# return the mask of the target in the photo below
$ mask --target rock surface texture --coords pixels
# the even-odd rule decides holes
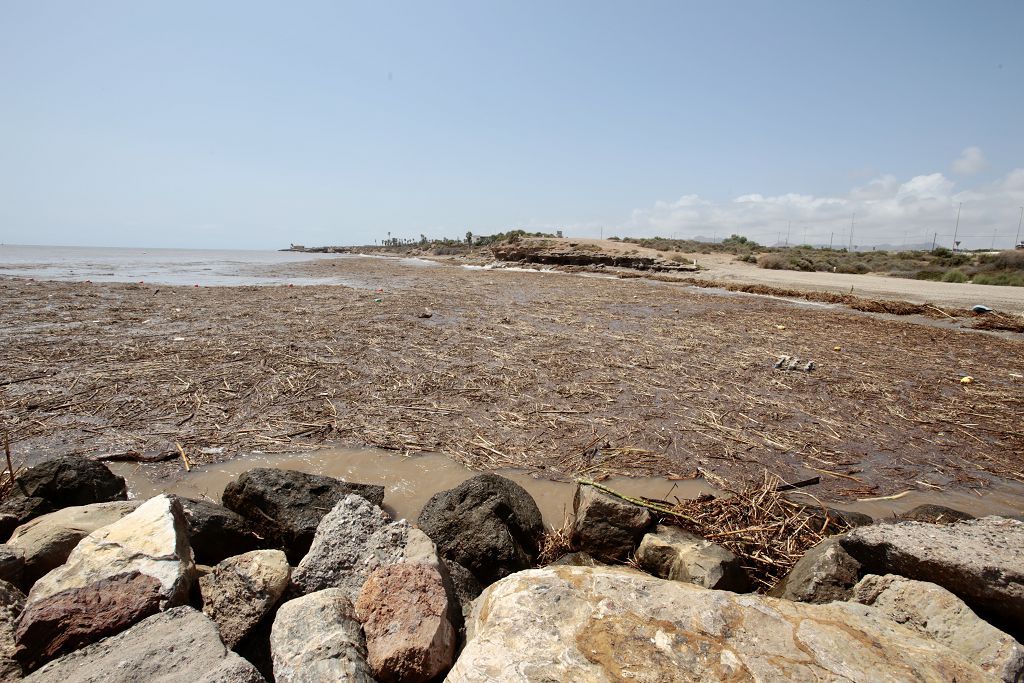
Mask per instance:
[[[382,505],[384,493],[382,486],[346,482],[338,479],[294,471],[269,468],[255,468],[244,473],[236,480],[226,485],[222,498],[224,505],[252,522],[262,536],[276,546],[283,547],[292,563],[298,562],[308,550],[321,519],[346,495],[355,494],[378,506]]]
[[[19,587],[23,585],[25,570],[26,559],[24,549],[6,544],[0,544],[0,580],[5,581]]]
[[[284,594],[289,585],[290,569],[285,554],[277,550],[258,550],[226,559],[213,568],[212,572],[199,579],[203,605],[203,612],[217,623],[222,639],[233,650],[242,640],[276,605]]]
[[[636,554],[636,559],[645,571],[661,578],[692,583],[707,588],[743,592],[750,590],[751,586],[749,577],[734,554],[724,548],[676,527],[658,525],[654,531],[644,536]]]
[[[907,522],[858,528],[839,538],[844,549],[861,563],[865,572],[876,574],[894,574],[939,585],[961,598],[974,610],[1008,624],[1016,624],[1019,630],[1024,630],[1024,540],[1024,522],[998,517],[986,517],[948,525]]]
[[[443,578],[437,567],[422,563],[404,562],[375,570],[368,578],[355,605],[357,617],[363,625],[368,654],[367,660],[374,677],[383,683],[426,683],[447,670],[453,662],[457,639],[456,630],[448,615],[452,608]]]
[[[836,681],[990,681],[986,673],[958,653],[887,619],[867,619],[860,614],[871,608],[847,603],[811,605],[718,591],[614,569],[559,566],[522,572],[490,586],[477,601],[469,631],[470,639],[446,680],[452,683],[487,681],[735,681],[746,680],[769,681],[821,680]]]
[[[11,681],[20,679],[22,675],[22,668],[15,656],[16,645],[15,638],[15,631],[18,617],[24,607],[25,597],[23,593],[10,583],[0,580],[0,681]]]
[[[138,508],[142,501],[117,501],[70,507],[41,516],[17,528],[7,543],[23,551],[26,558],[26,578],[31,584],[51,570],[63,564],[80,540],[100,528],[117,521]]]
[[[252,665],[226,648],[220,638],[215,624],[199,612],[189,607],[178,607],[150,617],[121,633],[54,660],[25,679],[33,683],[136,683],[155,681],[199,683],[266,683],[264,679]]]
[[[779,583],[769,592],[771,596],[799,602],[822,603],[848,599],[861,574],[861,564],[844,549],[839,536],[827,539],[808,551]]]
[[[240,515],[222,505],[206,501],[181,498],[181,502],[188,527],[190,544],[197,563],[214,565],[227,558],[258,549],[262,546],[263,541],[257,534],[253,525]]]
[[[310,593],[328,588],[342,588],[350,601],[355,601],[366,579],[374,569],[401,561],[404,557],[410,528],[405,521],[393,521],[383,510],[359,496],[350,494],[338,503],[324,518],[317,530],[310,549],[293,573],[293,582],[302,593]]]
[[[271,635],[271,645],[275,683],[323,683],[329,681],[352,681],[356,683],[375,683],[366,661],[366,648],[363,634],[351,603],[342,589],[327,589],[294,599],[281,606],[275,618]]]
[[[484,474],[473,477],[455,488],[437,493],[428,501],[419,514],[417,524],[436,544],[442,556],[460,564],[471,572],[483,586],[514,572],[530,567],[536,558],[540,539],[544,531],[541,513],[531,495],[515,482],[495,474]]]
[[[574,499],[575,520],[572,531],[572,541],[574,546],[598,559],[623,560],[633,551],[653,521],[650,510],[606,494],[591,486],[578,485]]]
[[[1013,683],[1024,679],[1024,649],[1016,640],[982,620],[952,593],[934,584],[912,580],[893,575],[880,576],[868,575],[853,588],[853,599],[860,603],[873,606],[888,618],[949,647],[980,666],[983,670],[1009,683]]]
[[[947,524],[967,520],[975,519],[974,515],[943,506],[931,504],[922,504],[900,515],[900,519],[910,521]]]

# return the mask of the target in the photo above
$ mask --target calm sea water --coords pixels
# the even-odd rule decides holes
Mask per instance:
[[[149,249],[0,245],[0,277],[7,276],[52,280],[110,282],[140,282],[170,285],[230,286],[253,285],[277,285],[288,283],[299,285],[326,284],[354,284],[342,277],[316,278],[290,276],[279,266],[310,260],[361,257],[344,255],[250,250],[209,250]]]

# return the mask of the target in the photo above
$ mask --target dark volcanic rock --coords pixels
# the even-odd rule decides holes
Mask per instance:
[[[33,519],[56,510],[55,506],[48,500],[40,497],[26,497],[14,493],[0,505],[0,513],[6,526],[14,525],[5,535],[5,540],[9,539],[11,535],[17,527]]]
[[[244,473],[225,488],[222,498],[225,506],[249,520],[263,537],[276,546],[284,548],[291,563],[297,563],[308,550],[320,520],[346,495],[355,494],[378,506],[383,504],[384,490],[382,486],[347,482],[333,478],[294,471],[269,468],[256,468]]]
[[[180,498],[188,530],[189,538],[196,562],[201,564],[214,565],[227,558],[261,548],[263,541],[250,521],[224,506],[212,502]]]
[[[437,493],[425,505],[418,518],[418,526],[433,540],[442,556],[460,564],[467,569],[485,586],[512,573],[530,567],[536,558],[539,540],[543,532],[543,521],[536,503],[527,491],[513,481],[494,474],[483,474],[470,479],[453,489]]]
[[[158,611],[161,597],[160,582],[156,578],[135,572],[102,580],[80,588],[69,589],[30,604],[21,615],[16,632],[17,658],[27,670],[32,670],[49,660],[115,634]]]
[[[54,509],[127,499],[125,480],[112,472],[104,464],[76,456],[63,456],[30,468],[15,479],[14,493],[19,496],[42,498],[49,502]]]
[[[957,510],[943,506],[931,504],[922,504],[900,515],[899,519],[903,520],[933,523],[943,523],[947,524],[959,521],[976,519],[973,515]]]
[[[574,499],[575,519],[572,534],[572,542],[575,547],[600,559],[623,560],[631,553],[653,521],[651,513],[645,508],[605,494],[592,486],[578,485]]]

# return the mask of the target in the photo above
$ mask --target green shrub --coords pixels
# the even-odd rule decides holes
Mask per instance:
[[[1004,272],[998,273],[979,273],[974,277],[973,282],[977,284],[1008,286],[1024,287],[1024,274]]]
[[[756,258],[757,264],[760,268],[769,269],[788,269],[789,267],[788,259],[777,253],[765,253]]]
[[[942,282],[959,283],[967,282],[968,278],[962,271],[954,269],[947,272],[942,276]]]

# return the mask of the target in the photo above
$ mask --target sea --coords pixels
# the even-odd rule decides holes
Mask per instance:
[[[150,249],[64,246],[0,245],[0,276],[45,280],[146,283],[169,285],[232,286],[293,284],[297,285],[350,284],[345,277],[298,277],[279,267],[292,263],[323,259],[358,258],[363,256],[264,250]],[[404,261],[419,261],[414,266],[431,263],[412,259],[400,259]]]

